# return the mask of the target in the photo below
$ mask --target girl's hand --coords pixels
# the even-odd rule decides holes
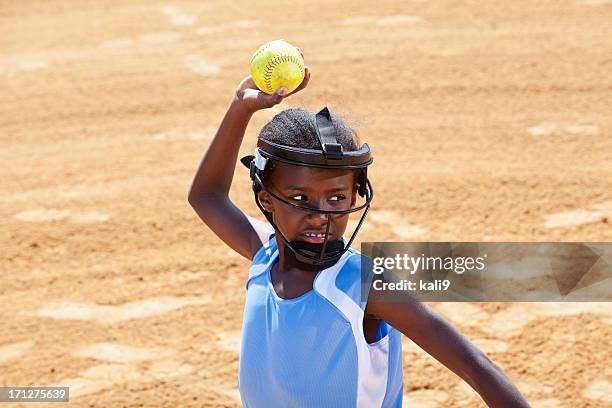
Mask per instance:
[[[259,90],[250,75],[242,80],[236,91],[235,101],[246,108],[249,112],[253,113],[259,110],[271,107],[280,103],[285,98],[298,92],[306,87],[310,78],[309,66],[304,67],[305,74],[304,78],[300,85],[292,92],[288,94],[287,93],[284,87],[279,88],[274,94],[269,95]]]

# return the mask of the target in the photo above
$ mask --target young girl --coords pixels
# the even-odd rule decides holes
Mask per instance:
[[[269,223],[247,216],[231,202],[228,196],[240,145],[250,118],[258,110],[274,106],[290,95],[282,88],[272,95],[259,92],[251,77],[246,77],[240,84],[216,135],[204,157],[195,176],[189,195],[189,203],[216,235],[237,252],[252,261],[247,284],[239,368],[239,389],[245,407],[401,407],[403,394],[401,333],[407,336],[435,358],[466,381],[490,407],[529,407],[527,403],[505,374],[465,337],[425,304],[418,302],[385,302],[381,299],[362,299],[361,255],[349,246],[358,229],[348,242],[343,236],[351,213],[363,210],[362,222],[373,194],[366,170],[372,160],[368,145],[361,146],[349,127],[326,109],[315,115],[300,109],[289,109],[278,114],[260,132],[256,155],[242,159],[250,168],[256,202]],[[307,87],[310,75],[307,67],[304,81],[293,93]]]

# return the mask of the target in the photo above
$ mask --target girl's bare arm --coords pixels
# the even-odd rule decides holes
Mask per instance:
[[[189,202],[199,216],[216,235],[233,249],[250,260],[262,245],[260,236],[249,219],[229,198],[229,192],[240,147],[246,128],[251,117],[257,110],[271,107],[279,103],[287,96],[283,87],[273,95],[268,95],[258,90],[251,77],[247,76],[240,84],[215,136],[201,162],[193,180],[188,197]],[[307,69],[304,81],[292,94],[302,89],[307,85],[310,75]]]
[[[368,301],[366,312],[370,317],[374,317],[384,320],[407,336],[429,354],[467,382],[482,398],[489,407],[510,408],[529,408],[529,405],[520,392],[499,366],[494,363],[477,347],[441,316],[426,304],[408,296],[402,302],[396,297],[392,301],[372,300]]]

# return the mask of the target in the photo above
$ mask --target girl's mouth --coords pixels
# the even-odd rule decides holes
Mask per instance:
[[[303,241],[315,244],[323,244],[323,243],[325,239],[325,234],[323,233],[304,233],[300,235],[300,237]]]

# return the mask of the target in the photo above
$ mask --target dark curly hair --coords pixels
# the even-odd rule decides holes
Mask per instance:
[[[259,134],[259,138],[271,142],[288,146],[313,149],[321,149],[316,130],[315,114],[300,108],[290,108],[279,113],[268,123],[262,128]],[[359,141],[353,129],[348,126],[342,118],[335,114],[330,112],[333,125],[339,142],[343,147],[343,151],[353,151],[358,150]]]
[[[263,127],[260,132],[258,138],[267,141],[287,146],[321,150],[321,145],[317,135],[315,118],[316,114],[300,108],[291,108],[283,111],[274,116],[272,120]],[[354,130],[339,116],[330,112],[331,117],[338,141],[341,144],[344,151],[355,151],[359,149],[360,145],[359,140]],[[272,173],[275,167],[273,160],[266,168],[264,173],[264,177]]]

